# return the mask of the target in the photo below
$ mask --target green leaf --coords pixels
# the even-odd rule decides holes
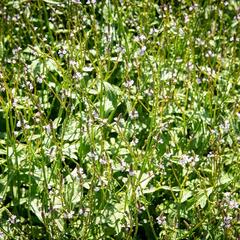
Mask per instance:
[[[182,192],[181,203],[183,203],[184,202],[192,196],[192,191],[186,190],[184,189]]]
[[[41,205],[39,201],[39,199],[34,199],[30,202],[32,203],[30,204],[32,212],[36,215],[41,222],[44,223],[40,209],[42,207],[40,207]]]
[[[199,193],[196,198],[197,200],[195,204],[198,205],[200,205],[201,208],[204,208],[207,202],[207,200],[212,192],[213,191],[213,187],[211,187],[205,190],[200,190]]]
[[[55,5],[60,5],[61,3],[61,2],[49,0],[44,0],[44,2]]]

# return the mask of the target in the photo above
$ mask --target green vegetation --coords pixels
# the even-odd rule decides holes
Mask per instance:
[[[90,0],[86,1],[70,0],[0,0],[0,213],[0,239],[71,239],[96,240],[119,239],[152,240],[156,239],[173,240],[205,240],[240,239],[240,215],[239,211],[240,173],[240,2],[236,0],[221,1],[205,0],[194,1],[186,0],[159,1],[147,0]]]

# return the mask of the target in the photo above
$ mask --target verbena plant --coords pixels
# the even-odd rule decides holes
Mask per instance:
[[[200,1],[107,0],[103,1],[53,0],[2,0],[0,4],[0,57],[1,61],[0,70],[0,239],[174,239],[240,239],[239,191],[240,95],[240,4],[239,0],[219,1]]]

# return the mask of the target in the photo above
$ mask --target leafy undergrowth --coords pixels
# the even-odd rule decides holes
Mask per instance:
[[[238,0],[220,1],[189,1],[107,0],[103,1],[51,0],[2,0],[0,4],[0,158],[0,239],[144,239],[205,239],[239,239],[240,225],[239,203],[240,135],[240,4]]]

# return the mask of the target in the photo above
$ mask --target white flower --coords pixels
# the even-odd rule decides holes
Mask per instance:
[[[229,204],[229,208],[232,209],[238,209],[239,204],[237,204],[239,203],[234,200],[230,200],[228,204]]]
[[[19,222],[20,220],[17,219],[16,215],[11,215],[11,216],[8,220],[9,223],[11,224],[15,224]]]
[[[34,87],[33,88],[33,84],[29,81],[28,82],[27,80],[26,85],[29,89],[31,91],[32,91]]]
[[[166,217],[164,216],[158,216],[156,219],[158,224],[161,225],[165,225],[166,223]]]
[[[135,137],[134,137],[131,142],[130,144],[133,146],[136,146],[138,144],[139,140]]]
[[[135,119],[139,117],[139,115],[137,111],[135,110],[134,110],[130,112],[129,115],[130,119]]]
[[[154,92],[152,88],[148,88],[150,89],[146,89],[144,92],[146,95],[150,97],[153,96]]]
[[[44,77],[42,76],[38,76],[37,78],[37,82],[41,84],[43,81]]]
[[[16,125],[17,127],[21,127],[22,125],[21,121],[18,121]]]
[[[85,3],[89,5],[90,4],[95,4],[96,2],[96,0],[89,0]]]
[[[69,213],[65,213],[64,216],[64,218],[71,219],[72,219],[74,215],[74,211],[70,211]]]
[[[238,111],[237,116],[239,119],[240,121],[240,111],[239,113]]]
[[[43,127],[47,134],[50,134],[51,132],[51,125],[49,124]]]
[[[93,69],[93,67],[83,67],[83,71],[86,72],[91,72]]]
[[[98,158],[98,154],[97,153],[92,151],[93,152],[89,152],[87,155],[90,159],[95,160],[99,159]]]
[[[191,162],[192,160],[193,159],[189,156],[185,154],[184,153],[181,157],[180,161],[179,162],[183,167],[187,164]]]
[[[101,189],[99,187],[95,187],[94,190],[96,192],[97,192]]]
[[[129,170],[129,175],[131,176],[135,176],[135,172],[133,170]]]

